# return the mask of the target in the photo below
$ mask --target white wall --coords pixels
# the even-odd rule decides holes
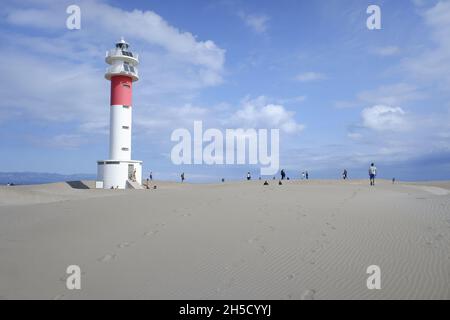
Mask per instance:
[[[131,160],[131,142],[132,120],[132,107],[126,108],[121,105],[111,105],[110,116],[110,159],[115,160],[125,160],[123,161]],[[128,148],[127,151],[122,150],[122,148]],[[124,126],[128,127],[128,129],[123,129]]]
[[[98,172],[102,166],[103,170],[103,175],[104,189],[111,189],[111,187],[115,188],[124,189],[126,188],[126,183],[129,178],[128,166],[131,164],[134,165],[134,169],[136,169],[136,180],[140,185],[142,182],[142,163],[133,161],[121,162],[107,161],[109,162],[103,165],[98,165]]]

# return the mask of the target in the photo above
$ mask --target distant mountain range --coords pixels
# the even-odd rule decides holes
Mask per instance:
[[[96,180],[96,174],[77,174],[67,175],[51,173],[24,172],[0,172],[0,185],[5,185],[9,183],[12,183],[16,185],[25,185],[42,184],[49,183],[70,181],[89,180]]]

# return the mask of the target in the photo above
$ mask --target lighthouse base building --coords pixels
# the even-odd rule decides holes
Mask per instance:
[[[142,178],[142,161],[134,161],[132,160],[128,161],[106,160],[98,161],[97,172],[97,187],[107,189],[115,188],[122,189],[140,189]],[[136,178],[133,182],[133,174],[134,174]]]
[[[110,145],[109,160],[102,160],[97,162],[97,180],[96,187],[106,189],[142,189],[142,161],[131,160],[132,136],[132,93],[133,83],[139,80],[138,68],[139,60],[138,55],[130,51],[128,43],[127,44],[123,38],[116,44],[116,48],[107,52],[105,61],[110,65],[106,71],[105,78],[111,82],[110,125]]]

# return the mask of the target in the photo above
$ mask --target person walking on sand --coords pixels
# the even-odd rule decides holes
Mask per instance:
[[[247,181],[250,181],[251,179],[251,175],[249,171],[247,174]]]
[[[373,186],[375,185],[375,180],[377,173],[377,169],[373,162],[369,169],[370,185]]]
[[[181,182],[183,183],[185,179],[185,175],[184,171],[181,175]]]
[[[153,176],[151,171],[149,177],[150,181],[153,181]]]
[[[286,174],[283,168],[281,171],[281,180],[284,180],[286,176]]]
[[[347,180],[348,176],[347,168],[346,170],[345,168],[342,175],[343,179],[343,180]]]
[[[309,180],[309,174],[307,170],[305,173],[306,180]]]

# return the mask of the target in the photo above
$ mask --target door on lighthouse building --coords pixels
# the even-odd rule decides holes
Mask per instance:
[[[129,164],[128,167],[128,176],[129,180],[133,180],[134,170],[134,166],[133,164]]]

